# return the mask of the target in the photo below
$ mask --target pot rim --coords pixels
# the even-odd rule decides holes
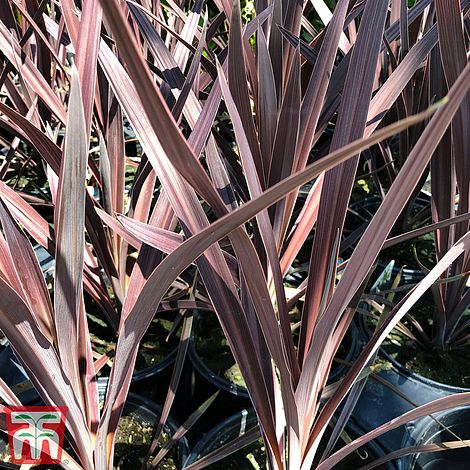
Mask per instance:
[[[434,419],[428,415],[412,421],[406,425],[406,429],[401,446],[403,448],[430,443],[435,434],[433,435],[425,436],[429,429],[432,433],[432,426],[441,427]],[[435,419],[441,421],[447,416],[457,415],[463,411],[467,413],[470,420],[470,405],[465,405],[441,411],[433,414]],[[421,453],[414,453],[402,457],[400,460],[400,467],[404,470],[413,469]],[[436,432],[440,431],[436,428]]]
[[[458,393],[470,392],[470,388],[455,386],[436,381],[423,376],[418,373],[409,370],[405,366],[395,359],[380,346],[379,349],[379,355],[391,363],[394,370],[402,376],[409,380],[424,384],[430,387],[436,388],[449,394]],[[359,323],[365,337],[366,342],[370,340],[371,336],[371,332],[368,326],[364,315],[359,315],[361,319]]]
[[[152,400],[135,393],[129,391],[123,410],[123,416],[126,405],[135,407],[138,410],[144,410],[144,413],[155,416],[155,426],[157,426],[162,412],[162,406]],[[175,447],[178,463],[181,464],[186,461],[190,453],[189,444],[185,436],[184,436],[176,442]],[[171,434],[173,436],[180,426],[174,418],[169,414],[165,424]]]
[[[217,387],[223,390],[240,397],[249,399],[249,393],[246,387],[243,387],[233,383],[217,374],[208,367],[198,353],[195,343],[193,334],[191,334],[188,349],[188,355],[193,365],[201,375]],[[351,362],[359,354],[361,347],[361,343],[359,335],[359,329],[354,320],[348,330],[350,332],[351,344],[343,361]],[[331,368],[328,382],[333,383],[343,376],[347,366],[343,364],[339,364]],[[196,312],[195,317],[195,321],[197,321],[197,317],[200,313]]]
[[[256,414],[253,408],[248,408],[240,411],[222,421],[214,427],[196,443],[185,461],[185,467],[196,462],[197,459],[205,456],[202,453],[208,446],[221,432],[228,433],[234,428],[238,427],[237,422],[241,421],[243,426],[248,430],[253,427],[249,423],[257,422]],[[364,445],[378,458],[382,455],[385,455],[385,451],[376,441],[371,441]],[[365,431],[359,426],[349,421],[345,429],[357,437],[365,434]],[[384,465],[387,470],[395,470],[396,466],[391,462],[386,462]]]

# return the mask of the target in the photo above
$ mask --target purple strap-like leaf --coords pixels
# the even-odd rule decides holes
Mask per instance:
[[[72,83],[61,172],[59,180],[58,202],[55,215],[56,223],[56,238],[54,300],[55,319],[59,354],[65,371],[70,380],[77,395],[81,396],[82,391],[79,368],[80,358],[80,350],[78,346],[80,332],[79,330],[82,296],[82,285],[84,250],[85,242],[84,234],[85,218],[85,189],[86,165],[88,153],[86,129],[83,110],[83,105],[76,68],[72,69]]]
[[[56,340],[56,333],[53,318],[52,306],[43,274],[37,258],[29,241],[16,222],[3,202],[0,201],[0,218],[8,246],[9,253],[14,254],[11,258],[13,266],[13,272],[5,273],[10,277],[16,278],[12,286],[15,290],[19,286],[18,295],[23,298],[29,307],[34,313],[41,331],[48,339],[53,344]]]
[[[315,371],[322,367],[324,350],[330,339],[330,332],[339,321],[344,311],[366,276],[392,227],[411,194],[415,185],[428,163],[434,151],[458,109],[463,98],[470,88],[470,65],[468,65],[450,91],[447,104],[436,113],[429,123],[386,196],[382,204],[365,231],[345,269],[333,296],[319,322],[315,331],[314,339],[316,347],[309,352],[297,392],[308,396],[315,380]],[[310,439],[309,447],[314,449],[314,444],[323,433],[332,414],[354,382],[356,377],[351,371],[331,401],[322,411]],[[380,342],[373,342],[374,350],[378,348]],[[368,361],[369,355],[365,362],[361,362],[362,366]],[[438,271],[434,267],[433,274]]]

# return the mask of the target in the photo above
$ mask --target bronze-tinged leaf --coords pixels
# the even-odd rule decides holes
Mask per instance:
[[[470,65],[468,65],[449,92],[447,104],[438,111],[429,123],[402,168],[379,209],[367,227],[344,271],[333,296],[317,326],[314,339],[317,346],[309,352],[298,389],[298,393],[308,394],[315,379],[315,372],[322,360],[324,349],[330,340],[330,332],[339,321],[346,308],[368,273],[393,225],[406,203],[433,153],[460,106],[463,98],[470,88]],[[323,432],[332,415],[353,384],[361,369],[379,346],[383,339],[380,335],[391,323],[387,321],[370,343],[366,351],[350,370],[333,397],[322,410],[309,441],[310,448]],[[449,257],[454,259],[462,251],[462,243],[442,259],[420,285],[426,290],[426,282],[434,281],[433,276],[441,274],[449,262]],[[388,318],[399,320],[400,316],[392,315]],[[420,295],[418,287],[411,295]],[[399,313],[405,313],[402,308]],[[403,307],[410,307],[409,303]]]
[[[264,168],[251,110],[245,54],[243,43],[240,4],[240,0],[234,0],[230,25],[227,72],[230,91],[239,113],[255,165],[258,178],[263,189],[266,185]]]
[[[82,389],[79,370],[80,356],[80,350],[78,344],[80,333],[79,329],[83,286],[82,282],[85,241],[85,193],[86,169],[88,154],[86,127],[78,75],[76,69],[72,69],[72,82],[63,155],[59,180],[58,200],[55,211],[56,231],[55,269],[54,290],[54,307],[59,355],[64,369],[71,382],[76,393],[80,397]]]
[[[309,271],[316,274],[310,277],[304,306],[299,349],[301,361],[305,361],[311,342],[315,325],[319,316],[324,292],[327,292],[327,301],[332,293],[334,274],[331,279],[326,278],[331,257],[336,258],[338,253],[332,250],[338,233],[341,233],[354,180],[358,161],[358,156],[325,174],[319,208],[315,239],[310,260]],[[343,95],[330,151],[335,150],[363,135],[365,129],[375,76],[376,65],[378,60],[388,7],[388,0],[368,0],[363,13],[357,39],[352,49],[351,57],[343,91]]]
[[[22,290],[17,290],[18,295],[22,297],[34,314],[39,327],[44,336],[53,344],[56,342],[56,333],[54,324],[52,306],[49,294],[41,268],[32,246],[26,236],[22,231],[4,203],[0,200],[0,219],[5,236],[9,251],[12,254],[11,259],[13,266],[13,272],[7,273],[16,279],[12,286],[16,290],[17,286]]]
[[[387,422],[366,434],[348,444],[332,455],[318,466],[316,470],[328,470],[334,467],[334,465],[344,458],[344,457],[368,442],[391,430],[399,427],[406,423],[431,414],[469,404],[470,402],[470,393],[458,393],[452,395],[437,399],[413,409],[408,412],[403,414],[391,421]],[[468,441],[463,445],[468,445]],[[442,446],[438,446],[443,450]]]
[[[76,396],[64,371],[55,349],[36,325],[35,316],[11,287],[0,277],[0,328],[7,338],[39,394],[47,404],[57,406],[66,404],[68,411],[66,425],[76,448],[80,456],[81,462],[86,470],[92,470],[92,445],[85,419],[84,410]]]

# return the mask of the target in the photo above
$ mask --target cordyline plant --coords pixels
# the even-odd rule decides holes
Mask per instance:
[[[459,111],[454,118],[451,129],[446,132],[431,161],[432,182],[432,211],[433,221],[438,222],[447,218],[461,215],[469,212],[469,198],[470,172],[466,156],[470,154],[468,134],[469,126],[470,97],[467,93]],[[452,347],[467,344],[470,336],[468,319],[462,322],[464,314],[470,303],[470,291],[467,287],[470,267],[467,251],[455,261],[442,275],[443,279],[456,277],[456,281],[442,284],[432,290],[435,303],[434,323],[437,327],[432,342],[437,349],[445,350]],[[439,49],[433,52],[429,69],[431,92],[438,96],[454,84],[460,72],[467,64],[468,43],[460,19],[456,15],[455,5],[446,5],[442,2],[436,5],[436,12],[440,25],[439,32],[442,38]],[[468,222],[464,221],[455,225],[453,229],[441,229],[436,232],[436,256],[438,261],[444,257],[446,250],[469,231]]]
[[[449,227],[437,228],[435,235],[436,259],[440,261],[457,240],[468,232],[468,222],[470,173],[468,168],[469,140],[467,136],[469,129],[470,96],[466,95],[459,110],[454,118],[452,125],[446,132],[432,157],[430,166],[432,219],[435,224],[454,217],[460,217],[461,221]],[[438,283],[432,286],[430,294],[434,300],[434,313],[431,318],[414,317],[412,332],[405,327],[402,332],[418,342],[424,349],[441,353],[468,345],[470,323],[465,317],[470,301],[470,291],[467,286],[470,267],[468,257],[468,253],[464,253],[443,272]],[[445,95],[467,63],[468,41],[465,36],[462,19],[458,13],[458,4],[454,2],[436,2],[435,11],[439,36],[439,46],[432,50],[427,64],[423,73],[428,84],[419,100],[423,103],[428,103]],[[429,273],[429,268],[423,262],[422,270]]]
[[[470,85],[470,67],[460,67],[449,84],[445,105],[415,115],[413,107],[385,128],[380,123],[397,109],[408,84],[418,79],[434,48],[441,46],[442,15],[434,15],[434,3],[444,10],[449,3],[460,27],[469,2],[422,0],[408,10],[405,2],[391,0],[337,1],[332,12],[324,2],[256,2],[254,18],[242,25],[240,3],[220,2],[187,4],[109,0],[27,1],[12,0],[1,4],[0,42],[3,54],[1,125],[7,150],[5,175],[10,164],[32,165],[39,174],[45,166],[51,201],[54,207],[53,228],[12,188],[2,182],[1,223],[0,326],[46,404],[68,405],[68,438],[83,469],[112,469],[114,436],[128,392],[140,342],[170,287],[194,263],[246,382],[266,447],[268,464],[274,469],[310,469],[327,425],[383,339],[412,305],[468,247],[470,239],[466,232],[444,251],[439,263],[384,322],[325,403],[325,388],[333,359],[350,324],[366,278],[389,233],[420,180],[445,133],[462,111]],[[336,280],[339,241],[361,151],[423,122],[416,140],[379,209]],[[84,289],[106,313],[119,334],[104,404],[100,412],[95,373],[105,358],[94,361],[84,305]],[[414,418],[470,402],[470,394],[459,394],[424,405],[354,441],[318,464],[324,470],[369,440]],[[125,207],[123,115],[132,127],[144,152],[133,186],[130,209]],[[287,300],[282,280],[314,226],[315,232],[308,276],[294,297]],[[55,256],[54,302],[50,298],[29,242],[20,227]],[[288,309],[305,294],[298,345],[294,343]],[[298,188],[315,181],[299,213],[296,207]],[[126,276],[129,245],[139,252],[129,280]],[[0,388],[4,402],[18,404],[17,397],[2,380]],[[317,33],[308,20],[318,14],[326,28]],[[421,36],[409,48],[408,33],[418,28]],[[103,197],[92,197],[84,188],[90,181]],[[99,142],[100,158],[95,159],[89,142]],[[168,416],[172,394],[170,390],[161,422]],[[191,299],[180,308],[198,307]],[[23,145],[34,151],[30,159]],[[454,223],[447,218],[439,227]]]

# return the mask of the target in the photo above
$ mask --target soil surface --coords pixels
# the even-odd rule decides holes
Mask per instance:
[[[160,313],[152,321],[147,332],[141,342],[135,366],[136,371],[142,371],[156,365],[167,357],[179,345],[180,328],[172,331],[174,323],[176,317],[174,312],[168,313]],[[88,315],[93,350],[101,355],[108,351],[112,351],[115,347],[116,339],[113,335],[111,328],[98,318],[92,315]],[[109,365],[105,365],[101,370],[99,375],[109,376]]]
[[[400,268],[414,269],[420,271],[421,269],[415,257],[414,249],[416,252],[416,256],[420,263],[424,265],[426,268],[430,269],[436,264],[434,241],[431,234],[427,234],[413,240],[390,247],[380,252],[379,256],[379,260],[387,264],[392,260],[395,260],[395,267],[399,269]]]
[[[211,313],[208,314],[202,313],[197,319],[193,333],[193,339],[195,348],[199,356],[205,365],[215,374],[236,385],[245,388],[245,382],[237,364],[236,363],[230,349],[228,342],[223,333],[216,315]]]
[[[395,263],[396,268],[406,267],[412,269],[421,270],[419,263],[415,260],[414,249],[416,247],[416,255],[420,263],[429,268],[435,266],[435,247],[433,234],[429,233],[381,251],[379,254],[378,260],[387,264],[393,259]],[[370,197],[357,202],[354,208],[349,211],[346,217],[344,235],[349,235],[359,228],[365,228],[379,207],[380,199],[376,197]],[[419,200],[418,203],[414,204],[407,218],[398,223],[390,237],[423,226],[424,221],[428,221],[430,214],[430,205],[427,205],[425,200]],[[352,254],[352,250],[350,246],[343,254],[346,258]]]
[[[266,462],[265,446],[261,438],[257,441],[220,461],[206,467],[209,470],[263,470],[267,469]],[[374,461],[377,457],[369,454],[368,450],[361,447],[358,451],[351,454],[333,467],[336,470],[349,470],[358,469]],[[337,451],[344,445],[342,441],[333,449]],[[320,445],[319,454],[320,455],[325,446]],[[374,467],[382,470],[386,467],[380,466]],[[316,461],[312,467],[313,470],[318,464]],[[229,441],[225,440],[219,444],[224,444]]]
[[[114,468],[117,470],[125,470],[133,468],[140,468],[143,464],[149,446],[152,440],[154,430],[154,426],[147,422],[141,420],[138,414],[131,413],[121,418],[116,438],[114,460]],[[176,452],[174,448],[167,454],[167,456],[157,467],[158,470],[177,470],[176,457]],[[170,439],[170,435],[166,432],[162,432],[157,449],[159,449]]]
[[[383,349],[397,361],[409,370],[432,380],[452,386],[470,388],[470,346],[464,349],[452,350],[441,352],[434,350],[425,350],[415,343],[409,340],[398,332],[394,332],[382,345]]]
[[[425,349],[402,333],[395,329],[383,343],[382,347],[391,357],[411,371],[429,379],[452,386],[470,388],[470,345],[454,349],[442,351],[435,348]],[[430,297],[424,296],[409,313],[417,320],[431,338],[434,330],[432,317],[434,306]],[[406,316],[401,322],[416,334],[412,322]],[[369,326],[372,330],[375,326],[375,320],[368,320]]]
[[[193,339],[195,348],[198,355],[202,361],[213,373],[235,385],[246,388],[245,382],[238,366],[232,354],[227,340],[224,335],[217,318],[214,314],[207,314],[203,313],[199,317],[193,331]],[[337,358],[343,360],[347,357],[351,344],[351,337],[348,333],[340,346],[337,353]],[[293,332],[294,342],[297,343],[299,330],[297,329]],[[337,362],[333,362],[333,369],[340,366]],[[295,323],[297,318],[294,314],[291,320]]]

